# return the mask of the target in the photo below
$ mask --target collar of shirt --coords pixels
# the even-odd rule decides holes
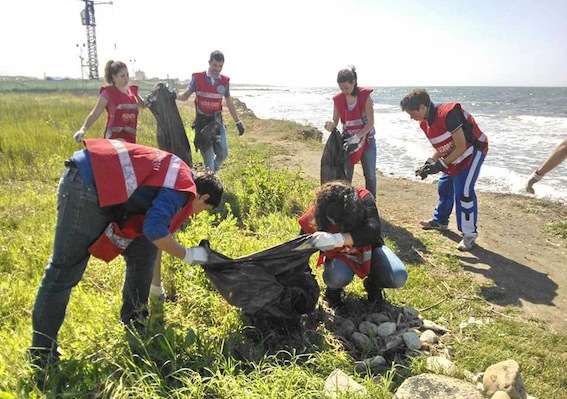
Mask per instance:
[[[427,117],[427,121],[429,126],[431,126],[434,122],[437,115],[437,107],[431,102],[428,110]]]
[[[215,79],[214,77],[210,75],[208,68],[206,71],[206,75],[210,81],[212,85],[213,84],[214,85],[216,81],[218,81],[220,78],[220,74],[219,77]]]

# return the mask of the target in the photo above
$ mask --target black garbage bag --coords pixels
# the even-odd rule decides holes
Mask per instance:
[[[343,137],[336,127],[331,133],[325,145],[321,159],[320,176],[321,184],[331,181],[338,180],[347,180],[347,171],[351,168],[348,155],[343,147]]]
[[[211,146],[215,146],[215,154],[219,151],[215,145],[220,141],[220,137],[221,129],[223,124],[221,112],[215,112],[213,116],[208,116],[198,113],[194,122],[195,135],[194,144],[197,150],[201,151],[202,153],[208,150]]]
[[[175,101],[176,95],[167,88],[164,83],[156,83],[154,89],[145,97],[145,103],[157,121],[157,139],[159,148],[175,154],[191,167],[193,167],[190,143],[187,137],[185,129]]]
[[[311,245],[311,235],[302,235],[294,239],[262,251],[237,259],[232,259],[211,249],[207,240],[201,241],[200,246],[207,248],[209,256],[208,262],[202,266],[206,274],[219,292],[231,305],[241,308],[244,313],[260,318],[286,320],[295,319],[314,310],[319,296],[320,290],[308,262],[310,256],[318,250]]]

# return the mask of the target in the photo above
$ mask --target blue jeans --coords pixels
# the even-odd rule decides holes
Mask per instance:
[[[455,203],[457,225],[458,229],[465,237],[478,237],[477,230],[478,209],[477,198],[475,192],[475,184],[484,161],[486,154],[476,149],[471,156],[472,161],[470,166],[456,175],[450,176],[446,174],[442,175],[438,182],[438,188],[439,200],[433,215],[433,220],[446,225],[448,224],[450,215]]]
[[[360,161],[365,179],[365,186],[372,194],[376,199],[377,188],[376,169],[377,151],[375,137],[369,138],[369,145],[367,149],[363,153]],[[352,183],[353,176],[354,170],[354,165],[350,165],[347,176],[347,180]]]
[[[370,273],[367,278],[372,286],[379,288],[401,288],[405,283],[407,279],[407,271],[403,263],[389,248],[385,246],[373,248]],[[333,289],[343,288],[351,282],[355,274],[351,267],[340,259],[335,258],[333,259],[327,259],[324,266],[323,279],[328,288]]]
[[[202,153],[203,160],[205,168],[213,172],[219,171],[221,165],[228,156],[228,145],[226,133],[226,126],[223,124],[220,130],[220,134],[217,141],[207,150]]]
[[[58,332],[63,323],[72,288],[78,284],[82,278],[90,256],[88,248],[104,231],[108,224],[113,221],[111,216],[100,208],[96,190],[84,182],[77,169],[73,167],[65,169],[59,183],[57,208],[58,212],[52,254],[39,287],[32,313],[32,347],[50,349],[54,352],[57,347]],[[121,318],[124,323],[128,323],[139,316],[147,315],[147,302],[157,248],[143,235],[132,242],[123,254],[126,261],[126,275],[123,291],[123,303],[121,311]]]

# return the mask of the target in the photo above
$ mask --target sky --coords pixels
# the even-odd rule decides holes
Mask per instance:
[[[337,71],[350,65],[356,66],[359,85],[372,86],[567,86],[567,0],[287,0],[278,2],[267,0],[114,0],[111,6],[106,0],[95,6],[97,48],[100,76],[104,76],[104,64],[111,59],[126,62],[132,76],[134,70],[143,70],[147,77],[189,79],[192,73],[206,70],[211,50],[221,50],[225,56],[223,74],[230,76],[232,84],[256,84],[298,86],[336,86]],[[86,41],[86,28],[81,24],[80,11],[85,7],[82,0],[0,0],[0,75],[46,76],[81,78],[81,47]]]

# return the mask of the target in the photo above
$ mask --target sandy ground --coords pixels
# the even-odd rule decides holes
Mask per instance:
[[[567,219],[567,206],[535,199],[525,196],[489,193],[478,193],[480,211],[478,228],[479,232],[478,246],[469,252],[462,253],[456,249],[460,236],[453,218],[446,233],[429,232],[425,234],[442,234],[446,244],[444,250],[457,256],[462,261],[462,267],[483,285],[482,296],[497,308],[510,305],[520,308],[526,317],[540,320],[551,329],[557,332],[564,332],[567,328],[567,240],[549,235],[544,230],[546,224]],[[399,248],[404,250],[405,261],[418,262],[428,258],[424,247],[414,234],[422,233],[418,221],[430,218],[437,200],[436,185],[401,179],[379,176],[377,201],[384,223],[384,235],[395,241]],[[240,138],[245,142],[269,143],[286,148],[282,155],[274,155],[275,162],[290,167],[300,166],[305,174],[319,180],[321,152],[300,141],[291,140],[277,131],[277,123],[258,120],[248,120],[246,134]],[[364,185],[361,169],[356,165],[354,183]]]

